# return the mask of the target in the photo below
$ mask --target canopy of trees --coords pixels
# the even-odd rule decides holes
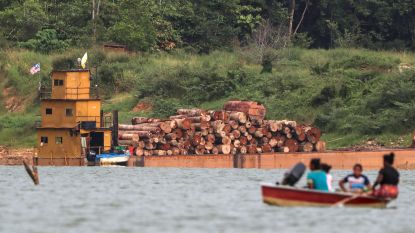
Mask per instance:
[[[204,53],[220,48],[229,48],[236,45],[244,46],[249,44],[256,30],[266,22],[279,29],[286,31],[290,42],[298,46],[321,48],[346,47],[363,47],[373,49],[415,49],[415,5],[413,0],[286,0],[118,0],[1,0],[0,5],[0,46],[21,46],[44,52],[63,49],[69,46],[88,47],[95,43],[110,42],[126,44],[130,49],[141,51],[168,50],[181,47]]]

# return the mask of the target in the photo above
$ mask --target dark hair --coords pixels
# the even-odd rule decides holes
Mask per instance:
[[[353,168],[353,169],[360,168],[360,170],[363,170],[363,168],[361,164],[358,163],[354,165]]]
[[[332,167],[332,166],[329,165],[325,163],[323,163],[321,164],[321,168],[325,173],[329,173]]]
[[[394,153],[389,153],[391,154],[385,154],[383,157],[384,162],[389,163],[387,164],[393,165],[394,161],[394,157],[395,157]]]
[[[313,158],[312,160],[311,158],[310,164],[312,164],[315,170],[316,169],[321,169],[320,159],[318,158]]]

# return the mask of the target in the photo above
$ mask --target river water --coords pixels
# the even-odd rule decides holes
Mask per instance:
[[[400,232],[404,233],[415,232],[415,171],[401,171],[401,193],[399,199],[386,209],[320,208],[284,208],[269,206],[262,203],[259,182],[274,181],[282,177],[282,170],[232,169],[203,169],[92,167],[39,167],[41,185],[35,187],[22,167],[0,167],[0,232],[11,233],[29,232],[54,233],[70,232],[83,233],[91,232],[98,233],[115,232],[119,233],[130,232],[239,232],[299,232],[303,233],[322,232],[334,233],[339,232]],[[336,178],[346,175],[346,171],[334,171],[332,175]],[[369,178],[374,179],[376,172],[368,172]]]

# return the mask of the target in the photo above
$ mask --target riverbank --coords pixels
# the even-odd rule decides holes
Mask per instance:
[[[196,54],[180,50],[169,53],[131,55],[119,53],[107,53],[98,47],[88,49],[89,67],[100,67],[91,70],[94,81],[98,84],[103,102],[102,108],[106,112],[119,109],[119,123],[129,123],[133,116],[145,116],[161,118],[174,114],[177,108],[186,108],[221,109],[224,103],[233,99],[260,101],[267,109],[267,119],[290,119],[302,123],[315,125],[324,131],[322,140],[326,141],[329,149],[345,148],[372,142],[387,147],[402,147],[411,145],[412,134],[414,122],[412,101],[415,91],[414,73],[415,69],[415,54],[406,52],[371,51],[362,49],[335,49],[329,50],[292,48],[278,52],[278,59],[273,62],[273,73],[261,73],[262,68],[261,63],[252,58],[253,50],[213,51],[208,54]],[[2,53],[4,61],[0,67],[0,85],[3,89],[0,110],[0,142],[10,147],[29,147],[36,146],[36,138],[34,122],[39,119],[38,85],[49,81],[50,70],[61,66],[70,67],[65,62],[72,61],[84,54],[84,50],[72,48],[62,53],[43,54],[19,49],[11,49]],[[28,70],[36,60],[42,60],[42,70],[34,76],[30,75]]]
[[[33,161],[33,157],[35,153],[35,149],[34,148],[14,149],[8,149],[10,148],[0,146],[0,165],[7,165],[11,166],[14,165],[22,165],[24,160],[28,161],[31,165]]]

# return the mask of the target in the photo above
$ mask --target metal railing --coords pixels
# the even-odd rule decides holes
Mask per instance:
[[[78,88],[64,88],[63,100],[64,99],[99,99],[99,91],[97,87],[80,87]],[[53,88],[41,86],[39,90],[40,99],[51,99],[52,97],[52,89]]]

